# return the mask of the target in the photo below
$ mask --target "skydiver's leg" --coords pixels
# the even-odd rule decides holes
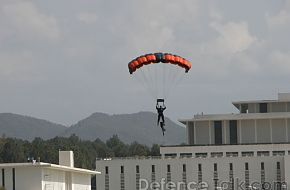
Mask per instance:
[[[164,127],[164,123],[162,122],[160,122],[160,126],[162,130],[163,135],[164,137],[164,131],[165,131]]]
[[[161,116],[159,113],[158,116],[157,125],[159,125],[160,120]]]
[[[161,115],[162,121],[165,125],[164,115],[163,114]]]

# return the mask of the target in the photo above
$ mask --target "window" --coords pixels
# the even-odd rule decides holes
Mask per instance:
[[[167,165],[167,171],[168,173],[172,171],[171,170],[170,165]]]
[[[124,171],[124,166],[121,166],[121,172],[123,175]]]
[[[260,112],[261,113],[267,113],[268,112],[267,109],[267,103],[261,103],[259,104]]]
[[[136,165],[136,172],[137,174],[140,173],[139,169],[139,165]]]
[[[192,157],[192,153],[180,153],[180,157],[183,158],[185,158]]]
[[[223,152],[211,152],[211,157],[222,157],[223,156]]]
[[[198,158],[206,158],[207,157],[207,153],[197,153],[194,155]]]
[[[241,104],[241,113],[248,113],[248,104]]]
[[[217,163],[214,163],[214,171],[217,171]]]
[[[280,170],[280,162],[277,162],[277,170]]]
[[[202,165],[200,164],[198,164],[198,171],[201,172],[202,170]]]
[[[272,152],[273,156],[284,156],[285,155],[285,151],[274,151]]]
[[[230,144],[236,144],[238,143],[237,134],[237,120],[231,120],[229,121],[230,133]]]
[[[105,174],[108,174],[109,172],[108,166],[106,166],[105,169]]]
[[[233,171],[233,164],[231,163],[229,164],[230,170],[231,171]]]
[[[12,178],[13,186],[13,190],[15,190],[15,168],[13,168],[12,171]]]
[[[170,153],[163,155],[167,158],[174,158],[178,155],[175,153]]]
[[[183,172],[186,172],[186,164],[183,164]]]
[[[251,151],[247,152],[242,152],[242,157],[250,156],[254,156],[254,152],[249,152]]]
[[[214,130],[215,144],[222,144],[222,121],[214,121]]]
[[[152,173],[155,173],[155,165],[152,165]]]
[[[246,171],[250,169],[249,168],[248,163],[245,163],[245,169]]]
[[[261,170],[264,170],[264,162],[261,162]]]
[[[268,151],[258,151],[257,154],[257,156],[269,156],[270,154],[270,152]]]
[[[2,186],[5,187],[5,169],[2,169]]]
[[[238,157],[238,152],[226,152],[226,156],[229,157]]]

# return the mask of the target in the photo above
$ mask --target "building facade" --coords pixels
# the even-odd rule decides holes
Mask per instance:
[[[78,168],[74,168],[73,155],[72,151],[60,151],[59,162],[60,165],[53,164],[40,162],[35,161],[27,163],[10,163],[0,164],[0,187],[4,187],[7,190],[91,190],[91,175],[101,174],[99,172]]]
[[[166,146],[160,147],[160,157],[142,158],[97,158],[96,164],[97,170],[103,173],[97,177],[97,189],[112,190],[119,189],[123,190],[148,189],[227,189],[235,190],[250,189],[288,189],[287,183],[290,183],[290,94],[279,94],[277,100],[240,101],[232,103],[238,109],[238,113],[234,114],[195,115],[192,119],[181,119],[180,122],[186,125],[187,131],[187,141],[188,145],[182,146]]]

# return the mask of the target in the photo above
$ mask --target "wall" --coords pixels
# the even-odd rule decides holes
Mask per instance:
[[[29,167],[31,168],[25,167],[16,167],[15,170],[15,189],[30,190],[37,190],[41,189],[41,171],[39,168]],[[11,190],[13,189],[12,172],[12,168],[10,167],[6,168],[5,169],[5,186],[6,190]],[[1,181],[0,182],[0,186],[2,186],[2,171],[0,174]],[[3,169],[1,168],[0,168],[1,171]]]
[[[72,173],[72,184],[73,182],[72,189],[75,190],[91,190],[91,175],[85,174],[76,173]]]
[[[186,179],[187,183],[192,182],[198,182],[198,164],[201,164],[202,170],[202,181],[208,183],[209,187],[208,189],[214,189],[214,183],[213,179],[214,175],[214,164],[217,164],[218,183],[229,181],[229,164],[233,163],[233,171],[235,182],[241,181],[245,181],[245,163],[249,163],[249,171],[250,183],[261,181],[261,162],[264,162],[265,168],[265,173],[266,181],[272,184],[276,179],[277,176],[276,163],[280,162],[282,170],[282,176],[284,177],[283,167],[284,167],[283,157],[279,156],[273,157],[271,156],[267,157],[233,157],[211,158],[185,158],[163,159],[124,159],[105,161],[104,160],[96,162],[97,170],[102,172],[102,175],[98,175],[96,179],[97,181],[97,189],[105,189],[105,166],[109,166],[109,171],[110,189],[113,190],[120,189],[120,167],[124,165],[125,181],[125,189],[128,190],[136,189],[136,165],[139,165],[140,169],[140,179],[147,179],[150,184],[152,174],[151,169],[154,164],[156,168],[156,181],[161,184],[162,178],[167,178],[167,165],[170,165],[171,169],[171,181],[175,183],[182,182],[182,176],[183,172],[182,169],[184,163],[186,166]]]
[[[45,190],[65,190],[65,172],[63,171],[46,168],[43,168],[42,171],[42,189]]]

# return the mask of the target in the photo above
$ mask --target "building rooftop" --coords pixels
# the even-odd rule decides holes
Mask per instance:
[[[17,168],[18,167],[32,167],[47,168],[60,170],[64,171],[68,171],[80,173],[91,174],[91,175],[96,174],[101,174],[101,172],[90,170],[79,168],[65,166],[54,164],[47,163],[41,162],[36,162],[34,163],[30,162],[28,163],[4,163],[0,164],[1,169],[2,168],[11,167]]]
[[[219,120],[237,120],[256,119],[277,119],[281,118],[290,117],[290,112],[272,112],[270,113],[256,113],[238,114],[233,113],[229,114],[208,114],[194,115],[194,117],[190,119],[179,119],[179,122],[186,124],[187,121],[200,121]]]

